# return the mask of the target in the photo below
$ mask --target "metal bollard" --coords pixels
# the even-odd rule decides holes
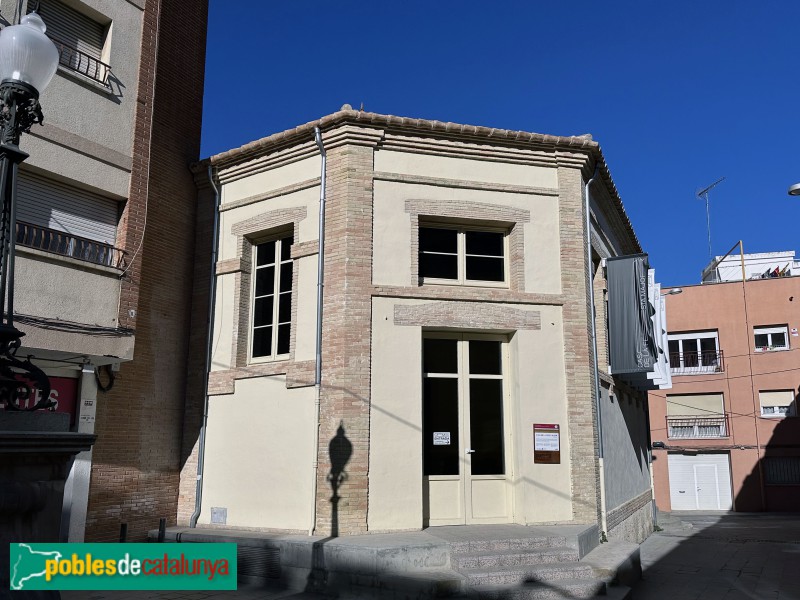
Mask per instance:
[[[166,518],[159,518],[158,539],[157,539],[158,543],[163,543],[165,540],[166,522]]]

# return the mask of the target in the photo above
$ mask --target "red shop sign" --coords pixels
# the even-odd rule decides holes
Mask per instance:
[[[57,412],[68,413],[70,416],[70,428],[74,425],[76,417],[76,411],[78,391],[78,378],[54,377],[50,377],[51,391],[49,396],[49,400],[55,403],[55,407],[48,409]],[[21,402],[22,408],[26,408],[33,407],[41,398],[41,391],[34,387],[29,397]],[[26,382],[32,384],[31,380]]]

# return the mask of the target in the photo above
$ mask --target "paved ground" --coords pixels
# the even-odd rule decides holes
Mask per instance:
[[[653,533],[641,547],[643,579],[633,590],[633,600],[800,600],[800,515],[752,514],[689,516],[675,514],[663,526],[665,531]]]
[[[800,600],[800,515],[751,514],[747,515],[684,515],[661,522],[664,530],[653,534],[640,548],[645,578],[633,589],[633,600]],[[276,600],[320,600],[319,596],[285,591],[243,588],[235,592],[62,592],[63,600]]]

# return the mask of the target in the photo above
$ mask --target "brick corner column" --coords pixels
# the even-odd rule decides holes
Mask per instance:
[[[323,138],[327,148],[327,201],[325,231],[325,282],[323,306],[322,381],[320,395],[320,418],[316,507],[316,533],[320,535],[343,535],[364,533],[367,529],[370,396],[371,370],[371,304],[373,225],[373,172],[374,146],[382,135],[381,131],[345,126],[324,133]]]
[[[579,522],[600,523],[600,473],[597,459],[599,448],[593,372],[593,351],[591,339],[590,302],[587,286],[587,278],[591,265],[586,262],[586,219],[583,195],[583,181],[580,168],[558,167],[562,288],[566,300],[563,310],[566,389],[568,408],[573,519]]]

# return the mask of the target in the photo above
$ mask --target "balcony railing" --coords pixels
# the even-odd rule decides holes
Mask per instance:
[[[108,244],[75,236],[59,231],[23,222],[16,222],[16,244],[61,255],[92,263],[121,269],[125,267],[125,252]]]
[[[728,421],[726,414],[703,416],[666,416],[668,437],[672,439],[706,439],[723,438],[728,437]]]
[[[720,349],[719,351],[687,352],[669,354],[671,373],[675,375],[695,374],[724,372],[724,366],[723,353]]]
[[[59,52],[59,61],[60,65],[87,77],[97,82],[106,87],[110,87],[109,80],[109,75],[111,71],[110,66],[87,54],[54,37],[51,37]]]

